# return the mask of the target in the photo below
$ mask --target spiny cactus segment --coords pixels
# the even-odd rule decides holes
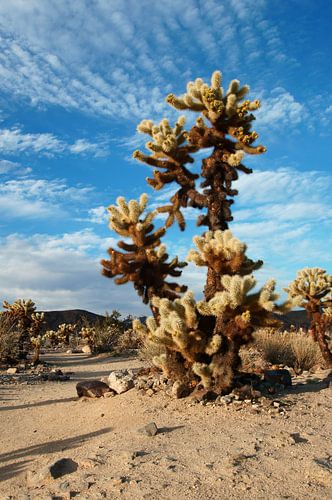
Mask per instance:
[[[298,272],[295,280],[289,284],[285,290],[295,305],[306,308],[311,321],[310,331],[315,341],[319,343],[320,348],[325,361],[328,367],[332,367],[331,335],[332,325],[332,275],[329,275],[324,269],[318,268],[304,268]]]

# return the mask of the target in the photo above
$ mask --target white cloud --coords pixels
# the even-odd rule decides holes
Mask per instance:
[[[108,219],[108,213],[105,207],[103,206],[100,206],[93,208],[88,211],[89,216],[87,220],[90,222],[97,224],[104,224]]]
[[[0,159],[0,174],[6,174],[8,173],[18,175],[24,175],[28,174],[32,172],[32,169],[29,167],[23,167],[20,163],[7,160],[3,159]]]
[[[299,102],[297,102],[292,94],[283,88],[276,88],[271,92],[271,96],[262,98],[262,108],[256,112],[257,122],[257,128],[267,126],[270,128],[275,128],[287,124],[295,126],[306,119],[308,113],[304,105]]]
[[[1,241],[0,261],[0,299],[12,301],[18,298],[32,298],[40,310],[54,310],[78,308],[103,313],[107,310],[118,309],[124,313],[138,314],[147,313],[131,286],[116,286],[112,280],[100,275],[101,267],[98,261],[102,258],[107,258],[106,247],[116,244],[112,238],[103,239],[93,232],[88,230],[83,231],[56,236],[41,234],[30,237],[14,234],[8,236]],[[24,265],[17,266],[24,261]]]
[[[287,167],[281,167],[275,170],[266,170],[256,171],[249,175],[240,175],[239,180],[234,183],[234,187],[239,190],[239,195],[237,201],[240,205],[281,202],[285,205],[285,200],[290,200],[293,202],[310,200],[311,203],[320,201],[323,197],[328,198],[332,188],[332,180],[330,176],[323,172],[311,170],[305,170],[301,171]]]
[[[84,139],[77,139],[74,144],[68,146],[69,151],[72,153],[78,154],[85,153],[92,153],[97,154],[100,150],[100,146],[96,144],[91,143],[88,141]]]
[[[105,145],[103,144],[92,143],[84,139],[77,139],[73,145],[69,144],[50,133],[39,133],[35,134],[22,132],[20,128],[13,128],[11,129],[0,129],[0,152],[7,154],[18,154],[24,152],[30,152],[47,155],[60,154],[66,152],[77,154],[93,153],[95,155],[105,154]]]
[[[44,179],[21,179],[7,181],[0,184],[0,206],[2,214],[7,217],[43,218],[52,217],[58,217],[65,214],[65,204],[69,203],[82,202],[93,189],[89,187],[71,187],[67,185],[66,181],[57,179],[48,181]]]

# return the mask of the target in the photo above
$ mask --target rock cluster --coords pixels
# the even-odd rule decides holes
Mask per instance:
[[[5,385],[14,384],[12,385],[23,384],[34,385],[46,381],[66,381],[70,379],[70,375],[68,373],[64,373],[59,369],[51,367],[45,364],[41,364],[36,366],[25,364],[21,364],[17,366],[8,368],[6,371],[0,373],[0,385]]]

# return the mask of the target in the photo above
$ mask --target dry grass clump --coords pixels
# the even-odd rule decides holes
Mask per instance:
[[[135,331],[130,328],[126,330],[118,337],[116,345],[116,349],[119,353],[120,352],[126,351],[134,349],[137,350],[141,348],[143,340],[141,336]]]
[[[240,350],[241,365],[242,371],[247,372],[254,372],[259,373],[268,368],[269,364],[265,358],[264,354],[261,349],[258,348],[257,345],[251,345],[249,346],[242,346]]]
[[[319,347],[308,333],[300,329],[296,331],[281,331],[272,328],[258,329],[254,336],[256,346],[262,354],[265,361],[272,364],[280,364],[294,368],[295,371],[302,371],[309,370],[318,365],[323,365],[324,363]]]
[[[98,321],[91,326],[87,322],[81,329],[79,333],[80,339],[86,344],[90,347],[92,352],[97,353],[109,352],[114,350],[117,344],[119,338],[123,333],[123,327],[119,324],[113,323],[108,318]]]
[[[143,336],[141,343],[141,345],[139,351],[139,358],[143,361],[145,361],[148,365],[152,366],[156,366],[155,365],[153,361],[154,358],[159,357],[163,354],[165,354],[165,349],[163,345],[152,342],[147,338]]]
[[[22,336],[22,331],[17,325],[15,319],[7,315],[0,315],[0,362],[9,364],[16,363],[19,358],[19,352],[20,340]]]

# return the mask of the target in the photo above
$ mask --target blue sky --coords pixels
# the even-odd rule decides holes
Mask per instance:
[[[332,4],[325,0],[165,0],[70,0],[0,0],[0,299],[32,298],[40,310],[80,308],[102,313],[116,308],[125,313],[139,314],[147,311],[130,286],[115,286],[112,281],[101,276],[99,261],[107,256],[106,249],[118,239],[108,228],[105,210],[120,194],[130,199],[146,191],[153,206],[169,195],[167,191],[155,192],[144,182],[150,168],[131,159],[132,150],[144,147],[146,137],[136,134],[136,126],[143,119],[176,119],[177,113],[164,102],[168,92],[183,93],[187,82],[198,77],[208,80],[214,70],[221,69],[226,86],[234,77],[250,85],[250,99],[261,98],[262,106],[254,127],[260,135],[259,141],[269,149],[264,155],[246,159],[244,163],[254,169],[254,174],[240,177],[231,227],[235,235],[247,243],[249,257],[264,259],[265,266],[257,275],[259,282],[271,277],[276,278],[280,289],[295,277],[296,270],[309,266],[319,266],[331,271],[331,242],[332,190],[330,150],[332,118],[331,22]],[[193,213],[188,211],[188,230],[183,234],[173,227],[165,240],[170,253],[184,257],[192,244],[192,236],[202,231],[195,228]],[[188,265],[182,279],[199,296],[204,284],[203,269]]]

